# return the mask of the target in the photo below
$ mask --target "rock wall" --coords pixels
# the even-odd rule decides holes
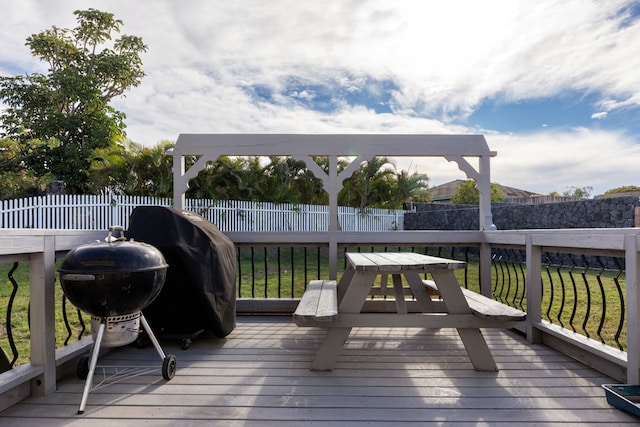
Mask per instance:
[[[640,213],[640,199],[636,197],[617,197],[619,198],[592,199],[567,202],[532,205],[515,205],[503,203],[496,203],[492,205],[493,222],[499,230],[514,229],[594,228],[617,228],[638,226],[637,212]],[[459,205],[424,203],[413,204],[416,212],[406,212],[404,216],[404,230],[479,230],[479,216],[478,207],[473,205]]]

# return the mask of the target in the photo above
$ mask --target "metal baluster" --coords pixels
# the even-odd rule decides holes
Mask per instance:
[[[469,285],[468,284],[468,279],[469,259],[469,247],[465,247],[464,254],[464,260],[466,264],[465,266],[464,273],[464,287],[468,289]]]
[[[616,286],[619,298],[620,316],[616,333],[614,338],[617,345],[620,350],[624,350],[623,346],[619,340],[623,327],[625,319],[625,300],[623,292],[619,282],[619,278],[623,271],[618,258],[614,258],[614,261],[617,268],[617,272],[613,279]]]
[[[11,318],[15,297],[17,293],[18,289],[18,285],[14,277],[13,278],[13,274],[17,269],[20,263],[14,262],[12,267],[8,272],[7,276],[12,285],[12,291],[8,303],[7,311],[6,316],[6,326],[7,336],[8,342],[12,352],[12,359],[9,363],[9,367],[12,368],[17,360],[19,355],[15,342],[13,335]]]
[[[67,346],[72,335],[72,329],[68,320],[68,318],[66,304],[67,300],[66,295],[63,294],[62,299],[62,311],[63,321],[65,328],[67,332],[67,335],[64,341],[64,345]]]
[[[281,248],[279,245],[277,248],[277,268],[278,274],[277,272],[278,286],[277,292],[278,294],[278,298],[281,298],[281,285],[282,287],[281,278]],[[265,298],[267,297],[266,280],[265,282]]]
[[[303,250],[304,258],[304,286],[305,290],[308,282],[309,284],[308,277],[308,267],[307,256],[308,250],[307,246],[304,246]],[[346,248],[345,251],[346,253]]]
[[[503,261],[503,254],[502,256],[503,251],[504,250],[500,249],[499,250],[501,254],[498,258],[498,265],[500,269],[501,282],[500,287],[496,295],[497,299],[499,298],[499,302],[503,300],[503,293],[505,285],[505,277]]]
[[[294,247],[290,247],[291,277],[291,297],[293,298],[295,297],[294,293],[295,289],[295,285],[294,262]]]
[[[317,248],[316,254],[317,252],[317,279],[320,280],[321,278],[321,253],[319,245]]]
[[[520,293],[518,308],[524,311],[526,311],[525,307],[524,302],[526,298],[526,289],[527,285],[526,280],[526,273],[524,267],[526,261],[526,257],[523,251],[519,250],[520,257],[519,264],[519,268],[521,280],[522,284],[523,284],[521,294]]]
[[[549,301],[546,312],[545,313],[548,321],[553,323],[550,315],[553,301],[554,297],[554,288],[553,279],[550,271],[551,261],[548,253],[544,253],[547,258],[547,262],[545,266],[545,270],[547,274],[549,281],[550,294]],[[544,299],[544,286],[542,286],[543,296]]]
[[[511,292],[511,284],[512,284],[510,264],[512,264],[512,261],[509,255],[510,253],[508,249],[505,249],[505,263],[507,279],[506,284],[506,290],[501,297],[501,301],[506,304],[509,296]]]
[[[263,249],[264,259],[264,297],[267,298],[268,277],[268,258],[267,249],[266,245]]]
[[[498,282],[498,273],[499,275],[497,264],[496,257],[497,259],[497,255],[492,249],[491,264],[494,270],[494,275],[495,279],[494,280],[493,289],[492,293],[495,295],[497,294]]]
[[[242,271],[241,254],[241,250],[240,246],[237,246],[237,259],[238,279],[238,298],[242,298]]]
[[[251,285],[251,297],[255,299],[255,249],[252,245],[251,248],[251,270],[252,274]]]
[[[606,316],[606,297],[604,287],[602,281],[601,276],[605,268],[600,256],[597,256],[596,259],[599,265],[600,265],[600,269],[596,276],[599,285],[602,301],[602,307],[601,316],[597,331],[597,334],[603,344],[607,343],[601,334]]]
[[[578,302],[578,295],[576,282],[574,277],[573,272],[576,266],[573,256],[570,255],[570,259],[572,264],[569,270],[569,276],[571,280],[574,298],[571,314],[569,320],[569,324],[573,332],[577,332],[574,325],[574,321],[577,310]]]
[[[562,273],[563,262],[560,253],[557,253],[558,261],[557,272],[561,287],[561,296],[560,307],[557,314],[557,319],[561,326],[564,327],[564,324],[562,320],[562,316],[564,309],[566,298],[566,293],[564,281]]]
[[[583,269],[582,273],[583,281],[586,287],[587,305],[585,316],[582,326],[583,331],[588,338],[590,337],[587,328],[588,321],[590,316],[591,308],[591,295],[590,288],[586,274],[589,269],[589,265],[584,255],[582,255],[581,258],[583,262]]]
[[[87,329],[84,320],[82,316],[82,313],[80,309],[76,309],[77,316],[79,320],[80,328],[77,339],[80,340],[84,335]]]
[[[517,267],[518,262],[517,261],[517,257],[516,252],[515,250],[511,250],[512,257],[511,258],[511,267],[512,267],[515,280],[515,289],[513,292],[510,305],[513,307],[517,306],[516,305],[517,296],[520,285],[520,281],[518,276]]]

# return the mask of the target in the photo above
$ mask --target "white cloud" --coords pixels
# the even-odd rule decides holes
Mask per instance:
[[[625,185],[637,185],[637,165],[640,158],[640,147],[636,141],[618,133],[577,128],[560,132],[545,130],[535,133],[520,135],[493,133],[486,133],[485,137],[490,148],[498,153],[491,161],[491,181],[542,194],[547,194],[553,191],[561,193],[573,187],[581,188],[593,187],[593,195],[601,194],[610,189]],[[455,179],[466,179],[465,174],[458,169],[456,164],[439,159],[414,159],[402,158],[397,160],[397,167],[413,171],[417,170],[429,174],[431,186],[439,185]],[[478,166],[474,159],[470,159],[473,166]]]
[[[640,105],[640,20],[621,25],[623,18],[611,19],[631,0],[505,0],[428,2],[404,0],[331,0],[307,3],[296,0],[194,1],[152,0],[87,0],[80,3],[70,0],[2,0],[4,24],[0,29],[0,74],[41,71],[47,67],[31,57],[24,43],[27,36],[53,26],[74,27],[73,9],[93,7],[111,12],[124,21],[123,32],[141,36],[150,48],[143,58],[147,78],[114,105],[126,113],[129,137],[148,146],[187,132],[268,132],[333,133],[340,132],[455,133],[484,133],[498,157],[492,162],[494,181],[538,192],[562,191],[565,186],[594,186],[594,192],[633,183],[637,168],[630,165],[638,156],[636,142],[622,133],[574,129],[559,133],[543,126],[540,133],[521,135],[498,134],[490,130],[471,129],[452,123],[471,114],[484,99],[511,102],[572,92],[602,95],[591,116],[596,120],[615,110]],[[286,79],[293,76],[301,81],[317,82],[336,81],[349,93],[355,93],[371,79],[396,83],[390,103],[394,114],[377,114],[361,106],[337,105],[330,115],[302,108],[299,103],[319,95],[306,88],[286,94]],[[456,166],[443,162],[426,170],[435,184],[462,177]],[[260,85],[271,91],[274,103],[252,98],[245,88]]]
[[[640,158],[640,147],[637,142],[619,133],[578,128],[560,132],[548,131],[524,135],[491,135],[486,137],[492,149],[498,151],[498,156],[492,160],[492,180],[511,186],[545,194],[553,191],[562,192],[571,187],[592,187],[595,194],[600,194],[607,190],[624,185],[636,185],[637,163]]]
[[[608,113],[609,112],[604,111],[602,112],[593,113],[591,116],[592,119],[603,119],[607,117]]]

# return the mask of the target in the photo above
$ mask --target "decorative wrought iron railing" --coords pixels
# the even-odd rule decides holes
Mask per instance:
[[[623,257],[566,253],[558,251],[542,252],[542,316],[547,321],[589,338],[593,338],[604,344],[626,351],[626,300],[625,265]],[[508,248],[492,248],[493,285],[492,292],[494,299],[522,310],[526,311],[526,258],[524,249]]]
[[[625,351],[625,305],[624,258],[543,252],[543,317],[548,321],[590,338],[595,337],[605,344]],[[325,245],[283,246],[242,244],[237,246],[236,279],[237,297],[255,299],[278,298],[300,298],[309,280],[327,277],[327,251]],[[526,257],[524,249],[496,247],[492,249],[492,295],[494,299],[524,311],[527,309],[526,285]],[[462,286],[479,292],[479,256],[477,247],[439,246],[414,246],[409,247],[397,246],[342,246],[342,253],[349,251],[411,251],[468,262],[467,268],[459,272],[459,280]],[[14,275],[20,264],[16,262],[5,268],[7,281],[12,291],[0,293],[6,311],[5,324],[6,337],[1,344],[10,350],[8,366],[13,368],[18,360],[26,361],[29,355],[20,354],[14,336],[12,318],[15,312],[28,310],[28,296],[16,305],[16,297],[19,287]],[[87,336],[89,319],[67,301],[63,293],[58,292],[60,310],[57,314],[64,328],[58,330],[57,342],[66,345]],[[21,283],[21,287],[28,287],[28,283]],[[21,268],[29,268],[24,262]]]

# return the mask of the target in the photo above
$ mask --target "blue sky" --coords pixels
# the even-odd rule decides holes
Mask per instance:
[[[530,132],[540,130],[544,128],[557,129],[568,129],[576,127],[598,127],[604,129],[624,125],[627,130],[633,125],[633,133],[639,133],[638,124],[632,122],[638,120],[638,109],[634,108],[627,111],[618,111],[597,119],[591,116],[596,114],[593,104],[597,101],[598,95],[586,96],[582,94],[576,93],[539,99],[525,100],[509,103],[503,103],[490,99],[484,100],[467,120],[470,125],[503,132]]]
[[[0,0],[5,23],[0,29],[0,76],[47,71],[23,46],[27,36],[51,27],[74,27],[73,10],[92,7],[111,12],[124,21],[123,32],[141,36],[150,50],[142,57],[147,75],[142,83],[113,105],[127,114],[128,137],[149,146],[187,132],[223,133],[482,133],[498,156],[492,160],[492,181],[543,194],[568,191],[573,187],[593,187],[593,195],[624,185],[640,185],[640,54],[640,0],[433,0],[328,0],[320,2],[241,0],[192,0],[184,3],[171,0],[55,0]],[[429,174],[432,186],[465,177],[453,164],[421,159],[398,159],[397,167]]]

